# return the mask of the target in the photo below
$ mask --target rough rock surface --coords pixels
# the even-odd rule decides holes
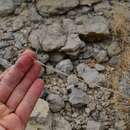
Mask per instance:
[[[37,4],[37,8],[39,12],[42,16],[55,15],[57,15],[62,14],[71,9],[75,7],[79,4],[79,1],[77,0],[54,0],[56,1],[50,0],[39,0]]]

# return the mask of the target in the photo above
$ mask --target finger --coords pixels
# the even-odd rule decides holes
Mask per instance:
[[[35,63],[30,70],[26,75],[19,85],[15,88],[13,92],[9,98],[7,102],[7,106],[12,109],[15,110],[18,105],[21,101],[27,92],[28,90],[31,86],[34,81],[38,78],[41,68],[40,64],[36,63]]]
[[[16,117],[16,115],[12,113],[12,114],[9,115],[4,117],[5,118],[0,118],[0,125],[1,127],[6,129],[7,130],[24,130],[25,126],[25,124],[23,124],[21,120],[20,121],[20,117],[19,119],[17,115]]]
[[[26,51],[18,60],[15,65],[11,67],[9,72],[5,74],[0,83],[0,101],[5,102],[8,98],[11,93],[16,86],[22,79],[29,69],[30,69],[34,62],[34,60],[30,57],[31,55],[34,56],[34,53],[29,52],[31,51]]]
[[[24,123],[28,123],[27,122],[32,111],[36,103],[36,102],[40,96],[41,93],[43,89],[43,81],[39,79],[37,79],[32,85],[28,92],[27,93],[22,101],[19,105],[18,108],[17,108],[15,113],[17,114]]]

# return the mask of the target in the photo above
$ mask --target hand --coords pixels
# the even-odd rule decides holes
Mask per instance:
[[[2,74],[0,76],[0,130],[24,130],[29,119],[29,117],[34,107],[36,102],[40,95],[43,89],[43,82],[42,80],[38,78],[40,72],[41,66],[36,62],[35,61],[36,57],[35,53],[30,50],[26,50],[21,56],[16,63],[16,64],[11,67]]]

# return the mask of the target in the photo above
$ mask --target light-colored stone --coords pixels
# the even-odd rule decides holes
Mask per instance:
[[[96,70],[100,72],[100,71],[104,71],[105,69],[105,67],[104,66],[100,64],[96,64],[95,66]]]
[[[54,94],[49,94],[49,97],[48,95],[47,100],[49,103],[50,110],[53,112],[59,112],[63,107],[64,109],[65,104],[63,98],[58,95]]]
[[[69,101],[71,104],[72,105],[75,107],[82,107],[84,105],[88,104],[90,100],[89,97],[90,96],[87,96],[85,92],[84,92],[80,89],[76,87],[73,86],[73,85],[69,85],[71,86],[68,86],[68,91]]]
[[[85,64],[83,63],[79,64],[77,67],[78,75],[84,79],[87,84],[88,84],[90,88],[96,87],[96,83],[97,84],[101,82],[105,82],[105,76],[101,74],[95,69],[91,68]]]
[[[103,130],[103,126],[101,122],[97,122],[92,120],[88,120],[87,125],[87,129],[85,130]]]
[[[57,15],[62,14],[71,9],[75,7],[79,4],[79,0],[40,0],[36,3],[38,4],[36,5],[39,12],[42,16],[55,15]]]
[[[61,23],[53,23],[52,25],[48,26],[47,31],[45,38],[43,38],[42,45],[43,50],[47,52],[59,49],[65,45],[66,37],[66,36],[63,29],[60,24]]]
[[[61,51],[67,52],[71,52],[71,53],[76,51],[79,50],[83,43],[82,42],[79,38],[77,34],[71,34],[68,38],[66,43],[64,47],[61,48]]]
[[[73,69],[73,65],[70,59],[66,59],[64,60],[63,60],[56,65],[56,69],[57,69],[67,74],[71,74],[70,73]]]
[[[12,12],[16,9],[15,8],[13,0],[0,0],[0,16],[7,16],[12,13],[14,13]]]
[[[113,43],[111,43],[107,50],[108,51],[108,55],[111,57],[117,55],[121,52],[121,49],[119,43],[115,42]]]

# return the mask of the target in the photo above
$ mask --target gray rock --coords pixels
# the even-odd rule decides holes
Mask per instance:
[[[96,64],[95,66],[96,70],[100,72],[100,71],[104,71],[105,69],[105,67],[104,66],[100,64]]]
[[[108,59],[107,52],[104,50],[99,51],[95,56],[94,56],[97,62],[100,63],[108,61]]]
[[[53,123],[51,130],[72,130],[70,123],[67,121],[61,116],[57,114],[55,116],[54,114]]]
[[[16,18],[13,23],[13,28],[12,26],[13,30],[13,31],[17,31],[21,29],[24,25],[25,19],[24,17],[20,17],[20,16]]]
[[[109,60],[109,64],[112,65],[118,65],[120,62],[120,57],[118,56],[114,56],[110,58],[112,59]]]
[[[77,26],[77,31],[80,33],[87,33],[91,32],[104,33],[109,33],[108,23],[107,19],[103,18],[105,17],[99,16],[95,16],[91,17],[85,16],[87,17],[81,17],[77,18],[76,22],[77,20],[80,21],[80,25]]]
[[[76,51],[79,50],[83,43],[82,42],[79,38],[77,34],[73,34],[69,35],[69,36],[66,43],[64,47],[61,48],[61,51],[67,52],[71,52],[71,53]]]
[[[77,0],[54,0],[56,1],[52,0],[39,0],[36,5],[39,12],[42,16],[57,15],[58,15],[62,14],[71,9],[75,7],[79,4],[79,1]]]
[[[85,130],[103,130],[103,126],[101,122],[97,122],[92,120],[88,120],[87,125],[87,129]]]
[[[69,86],[68,87],[68,91],[69,101],[71,104],[72,105],[75,107],[82,107],[82,106],[87,104],[91,101],[88,100],[90,99],[89,96],[87,96],[85,92],[78,88],[73,86],[73,85]]]
[[[32,47],[36,49],[37,51],[37,49],[41,49],[41,45],[43,41],[43,40],[45,37],[47,29],[46,26],[42,26],[42,27],[39,28],[41,29],[36,29],[31,32],[29,38],[30,43],[31,42]]]
[[[95,86],[99,83],[104,83],[105,81],[105,76],[104,75],[99,73],[96,69],[91,68],[85,64],[83,63],[79,64],[77,67],[78,75],[84,79],[87,84],[88,84],[90,88],[97,87]]]
[[[8,61],[6,59],[0,58],[0,66],[1,66],[6,69],[10,67],[12,64]]]
[[[90,5],[95,4],[101,2],[101,0],[80,0],[80,5],[87,5],[92,6]]]
[[[47,52],[52,51],[58,49],[59,49],[65,45],[66,37],[66,36],[63,29],[60,24],[61,23],[53,23],[52,25],[48,26],[47,32],[45,38],[43,38],[42,45],[43,50]]]
[[[63,19],[63,28],[64,28],[66,32],[70,34],[70,33],[74,33],[77,32],[77,28],[76,25],[72,19],[66,18],[67,19]]]
[[[13,13],[15,9],[14,2],[11,0],[0,0],[0,16],[7,16],[12,13]]]
[[[57,69],[67,74],[71,74],[70,73],[73,69],[73,65],[70,59],[66,59],[60,62],[56,65],[56,69]]]
[[[121,52],[121,49],[119,43],[115,42],[111,44],[110,45],[107,49],[108,53],[108,55],[111,57],[117,55]]]
[[[63,107],[64,109],[65,104],[63,98],[58,95],[54,94],[49,94],[49,97],[48,95],[47,100],[49,103],[50,110],[53,112],[59,112]]]

